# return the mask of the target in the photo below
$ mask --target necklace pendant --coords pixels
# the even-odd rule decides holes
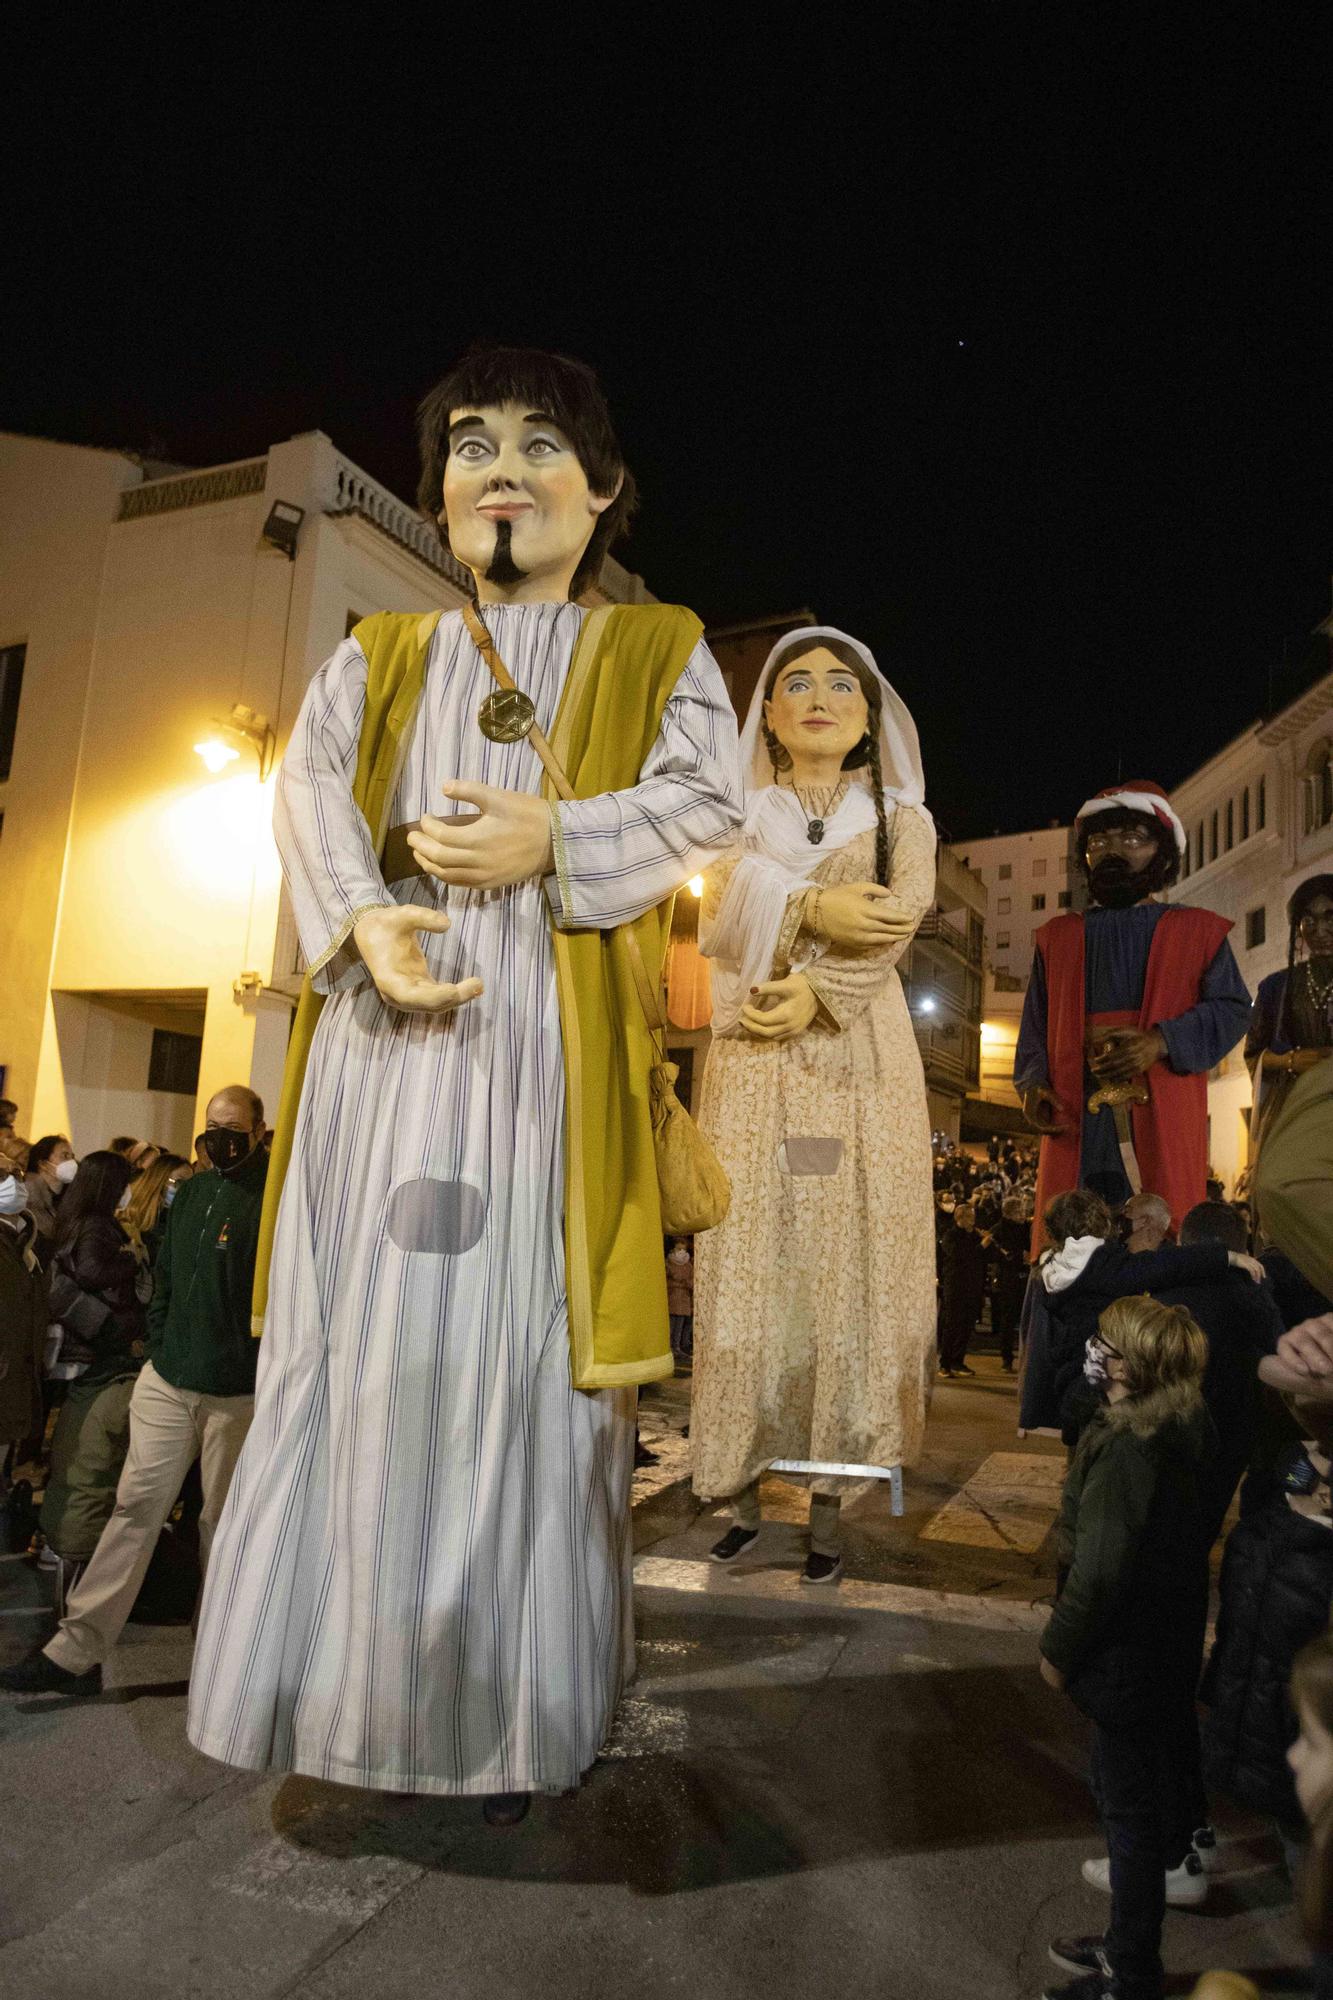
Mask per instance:
[[[817,845],[821,844],[824,838],[825,830],[825,821],[821,818],[815,818],[808,821],[807,833],[810,844]]]
[[[519,690],[496,689],[482,702],[477,719],[482,732],[490,741],[498,743],[515,743],[526,738],[535,723],[536,715],[534,704],[528,696]]]

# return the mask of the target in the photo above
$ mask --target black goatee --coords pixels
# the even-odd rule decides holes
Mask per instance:
[[[488,581],[504,586],[510,586],[521,581],[524,574],[514,562],[512,554],[512,522],[505,518],[496,523],[496,541],[493,555],[485,573]]]

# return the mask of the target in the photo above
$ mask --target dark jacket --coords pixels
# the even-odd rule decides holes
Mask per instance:
[[[1200,1397],[1169,1390],[1102,1409],[1085,1428],[1067,1478],[1059,1523],[1059,1557],[1068,1572],[1041,1641],[1042,1654],[1066,1675],[1068,1694],[1090,1719],[1108,1729],[1132,1729],[1168,1707],[1192,1699],[1201,1663],[1208,1604],[1208,1548],[1202,1525],[1202,1480],[1217,1437]]]
[[[1067,1442],[1073,1445],[1094,1404],[1084,1408],[1080,1394],[1086,1343],[1097,1331],[1101,1313],[1117,1298],[1146,1293],[1156,1296],[1167,1286],[1220,1280],[1230,1269],[1225,1247],[1214,1243],[1130,1253],[1120,1242],[1106,1241],[1092,1256],[1075,1282],[1062,1291],[1047,1292],[1049,1332],[1043,1357],[1030,1356],[1024,1386],[1024,1426],[1060,1429]]]
[[[939,1268],[942,1299],[946,1307],[972,1306],[975,1313],[979,1314],[984,1292],[987,1252],[975,1229],[968,1231],[954,1223],[942,1236],[939,1246]]]
[[[253,1395],[259,1343],[251,1333],[252,1299],[260,1218],[268,1161],[262,1149],[233,1174],[223,1175],[215,1170],[198,1175],[182,1185],[171,1208],[155,1271],[155,1287],[148,1311],[150,1357],[157,1373],[179,1389],[220,1396]]]
[[[89,1216],[79,1223],[72,1237],[58,1245],[51,1264],[52,1309],[65,1329],[60,1361],[83,1361],[89,1364],[81,1379],[86,1386],[118,1380],[136,1374],[142,1363],[145,1323],[144,1309],[136,1293],[140,1267],[125,1231],[112,1216]],[[95,1333],[87,1331],[100,1308],[106,1308]],[[64,1311],[68,1287],[79,1296]]]
[[[27,1215],[0,1221],[0,1446],[35,1437],[40,1432],[42,1412],[42,1361],[49,1314],[47,1277],[38,1260],[36,1227]]]
[[[1260,1359],[1272,1353],[1284,1327],[1269,1284],[1256,1285],[1245,1272],[1232,1268],[1223,1277],[1210,1282],[1169,1286],[1153,1294],[1163,1303],[1186,1307],[1207,1336],[1209,1355],[1202,1392],[1219,1434],[1219,1451],[1211,1478],[1213,1533],[1219,1531],[1242,1471],[1250,1461],[1261,1426],[1263,1390],[1257,1372]]]
[[[1002,1216],[993,1234],[990,1256],[995,1269],[996,1289],[1012,1299],[1015,1311],[1021,1303],[1026,1289],[1029,1271],[1030,1224]]]
[[[1222,1566],[1217,1634],[1201,1692],[1210,1709],[1203,1735],[1206,1780],[1249,1809],[1299,1825],[1300,1813],[1285,1753],[1299,1731],[1288,1693],[1293,1659],[1302,1646],[1327,1628],[1333,1591],[1333,1531],[1291,1509],[1281,1493],[1259,1511],[1240,1520],[1228,1538]]]

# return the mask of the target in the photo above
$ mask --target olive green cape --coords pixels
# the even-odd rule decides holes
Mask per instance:
[[[662,1229],[649,1103],[650,1040],[624,953],[611,950],[611,933],[552,929],[566,1080],[565,1242],[572,1381],[583,1390],[642,1383],[671,1374]],[[667,700],[701,635],[700,621],[683,607],[653,604],[602,608],[586,617],[551,734],[551,746],[578,799],[633,787],[659,730]],[[422,689],[430,642],[440,615],[382,613],[354,628],[370,668],[352,795],[382,853],[394,794]],[[256,1266],[254,1331],[262,1332],[279,1201],[291,1154],[306,1067],[323,1000],[306,978],[295,1016],[273,1142]],[[659,974],[670,932],[671,899],[640,917],[634,927],[646,965]]]

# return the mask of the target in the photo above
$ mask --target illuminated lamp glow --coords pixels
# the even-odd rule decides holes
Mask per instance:
[[[193,746],[196,753],[211,773],[217,774],[224,770],[230,763],[239,759],[240,751],[236,748],[223,742],[220,738],[211,737]]]
[[[702,899],[704,892],[704,879],[702,875],[697,875],[689,881],[690,894],[696,899]]]
[[[936,1003],[933,997],[927,996],[920,1001],[918,1011],[922,1013],[933,1013],[936,1009]]]

